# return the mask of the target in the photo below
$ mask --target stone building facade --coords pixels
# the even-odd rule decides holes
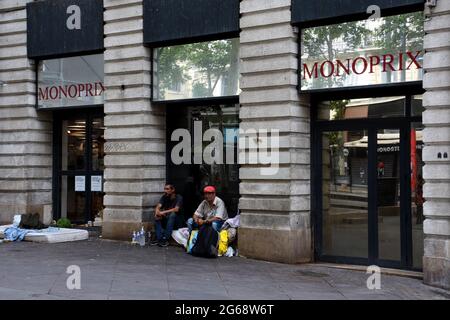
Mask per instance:
[[[1,41],[1,64],[0,71],[2,84],[0,105],[1,109],[1,198],[1,222],[10,222],[14,214],[30,210],[42,213],[51,207],[52,193],[52,117],[48,114],[39,114],[35,107],[35,82],[34,61],[27,58],[27,26],[25,5],[29,1],[1,1]]]
[[[425,22],[425,36],[424,45],[426,52],[424,59],[425,72],[423,86],[426,91],[424,95],[424,105],[426,109],[423,115],[425,148],[424,185],[424,196],[426,200],[424,207],[425,220],[424,225],[425,240],[424,247],[424,279],[426,283],[448,288],[450,283],[450,223],[449,214],[450,206],[448,194],[450,194],[450,158],[438,158],[439,153],[449,153],[450,149],[449,141],[450,131],[449,119],[450,113],[450,73],[449,69],[450,63],[450,34],[449,30],[450,10],[450,2],[440,0],[435,8],[431,10],[430,19]]]
[[[312,210],[312,182],[311,95],[299,92],[299,28],[292,24],[292,0],[242,0],[240,4],[239,64],[240,68],[239,121],[241,129],[278,129],[280,137],[280,160],[278,174],[271,176],[260,175],[259,164],[242,164],[239,169],[239,209],[241,213],[241,227],[239,231],[239,251],[243,256],[277,262],[298,263],[315,261],[315,217]],[[104,118],[104,186],[102,234],[104,238],[128,240],[130,233],[144,225],[151,229],[153,209],[158,200],[167,177],[167,122],[165,105],[151,100],[153,50],[144,44],[144,0],[104,0],[104,85],[106,89],[103,106]],[[1,0],[0,8],[0,223],[10,223],[14,214],[29,212],[51,213],[54,198],[53,192],[54,140],[55,117],[51,111],[36,110],[36,63],[27,57],[27,4],[31,0]],[[424,46],[423,107],[423,138],[424,214],[423,231],[425,235],[423,263],[424,283],[450,289],[450,116],[450,1],[438,0],[436,6],[426,10]]]

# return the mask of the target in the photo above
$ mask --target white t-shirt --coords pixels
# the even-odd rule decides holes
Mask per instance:
[[[224,202],[220,198],[216,196],[213,202],[212,208],[206,200],[203,200],[197,209],[195,213],[195,215],[203,219],[207,219],[215,217],[221,218],[219,219],[224,220],[228,219],[227,211]]]

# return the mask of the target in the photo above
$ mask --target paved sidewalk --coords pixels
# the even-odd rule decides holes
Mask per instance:
[[[108,241],[97,239],[91,239],[87,241],[57,244],[42,244],[25,242],[13,243],[0,243],[0,299],[202,299],[255,299],[259,300],[274,299],[450,299],[450,292],[423,285],[420,280],[397,276],[383,275],[381,279],[382,290],[368,290],[366,286],[367,275],[360,271],[345,270],[314,265],[288,265],[258,261],[238,257],[211,259],[198,258],[188,255],[179,247],[138,247],[122,242]],[[67,290],[66,283],[68,276],[65,271],[69,265],[78,265],[81,269],[81,290]]]

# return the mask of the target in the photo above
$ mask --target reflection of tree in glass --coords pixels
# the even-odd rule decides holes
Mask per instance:
[[[177,82],[183,82],[189,80],[193,80],[193,96],[212,96],[221,78],[224,81],[223,86],[225,90],[224,95],[231,95],[237,93],[232,91],[237,85],[237,76],[232,76],[237,74],[237,68],[238,48],[237,41],[233,40],[220,40],[218,41],[195,43],[186,45],[169,47],[159,49],[159,56],[157,64],[157,73],[158,77],[160,98],[164,98],[164,92]],[[199,73],[202,76],[191,79],[187,72],[189,69]],[[232,72],[230,77],[225,76]]]
[[[345,119],[345,111],[346,107],[349,102],[349,100],[332,100],[334,101],[330,101],[330,110],[332,111],[333,115],[332,121],[333,120],[340,120]],[[341,131],[334,131],[329,133],[329,139],[330,145],[336,145],[343,146],[344,141],[342,136]]]
[[[391,16],[384,18],[384,23],[382,24],[374,31],[375,35],[375,44],[380,47],[391,53],[422,50],[423,46],[424,28],[424,20],[422,12],[415,12],[415,13],[393,16]],[[405,81],[405,67],[406,61],[403,61],[403,66],[401,76],[401,81]],[[389,76],[386,78],[391,82],[391,77]],[[390,73],[389,68],[388,71]]]
[[[201,82],[194,82],[193,86],[192,87],[192,96],[195,97],[202,97],[209,96],[209,91],[205,84]]]
[[[200,83],[206,86],[208,96],[212,96],[213,92],[222,76],[226,73],[230,66],[232,47],[231,41],[223,41],[206,42],[191,44],[187,46],[187,61],[190,65],[205,74],[206,78],[206,83],[200,80]]]
[[[330,102],[330,109],[332,110],[333,114],[333,120],[341,120],[345,118],[345,111],[346,107],[349,102],[349,100],[334,100]]]
[[[165,91],[172,87],[176,86],[177,84],[187,80],[189,76],[185,72],[186,67],[177,62],[184,60],[183,46],[173,46],[171,47],[165,47],[157,49],[157,55],[156,82],[158,86],[158,99],[165,99]]]
[[[371,32],[366,27],[365,20],[334,25],[317,27],[305,29],[303,32],[303,40],[302,42],[304,54],[316,61],[325,60],[333,61],[338,58],[338,54],[349,50],[353,50],[361,46],[366,37]],[[344,78],[329,77],[326,79],[318,78],[313,80],[319,82],[327,82],[327,86],[330,87],[343,83]],[[324,87],[320,84],[312,86],[315,87]]]

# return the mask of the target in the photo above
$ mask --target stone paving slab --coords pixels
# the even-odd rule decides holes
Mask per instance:
[[[179,247],[137,247],[127,243],[92,238],[88,240],[70,243],[44,244],[26,242],[0,243],[0,300],[27,299],[37,300],[84,299],[115,300],[119,299],[204,300],[254,299],[259,300],[337,300],[355,299],[360,300],[450,299],[450,292],[425,285],[418,279],[382,274],[380,290],[369,290],[366,285],[367,275],[363,271],[332,268],[321,265],[291,265],[252,260],[240,257],[209,259],[198,258],[187,254]],[[81,290],[68,290],[66,283],[69,276],[66,272],[68,265],[78,265],[81,271]]]

